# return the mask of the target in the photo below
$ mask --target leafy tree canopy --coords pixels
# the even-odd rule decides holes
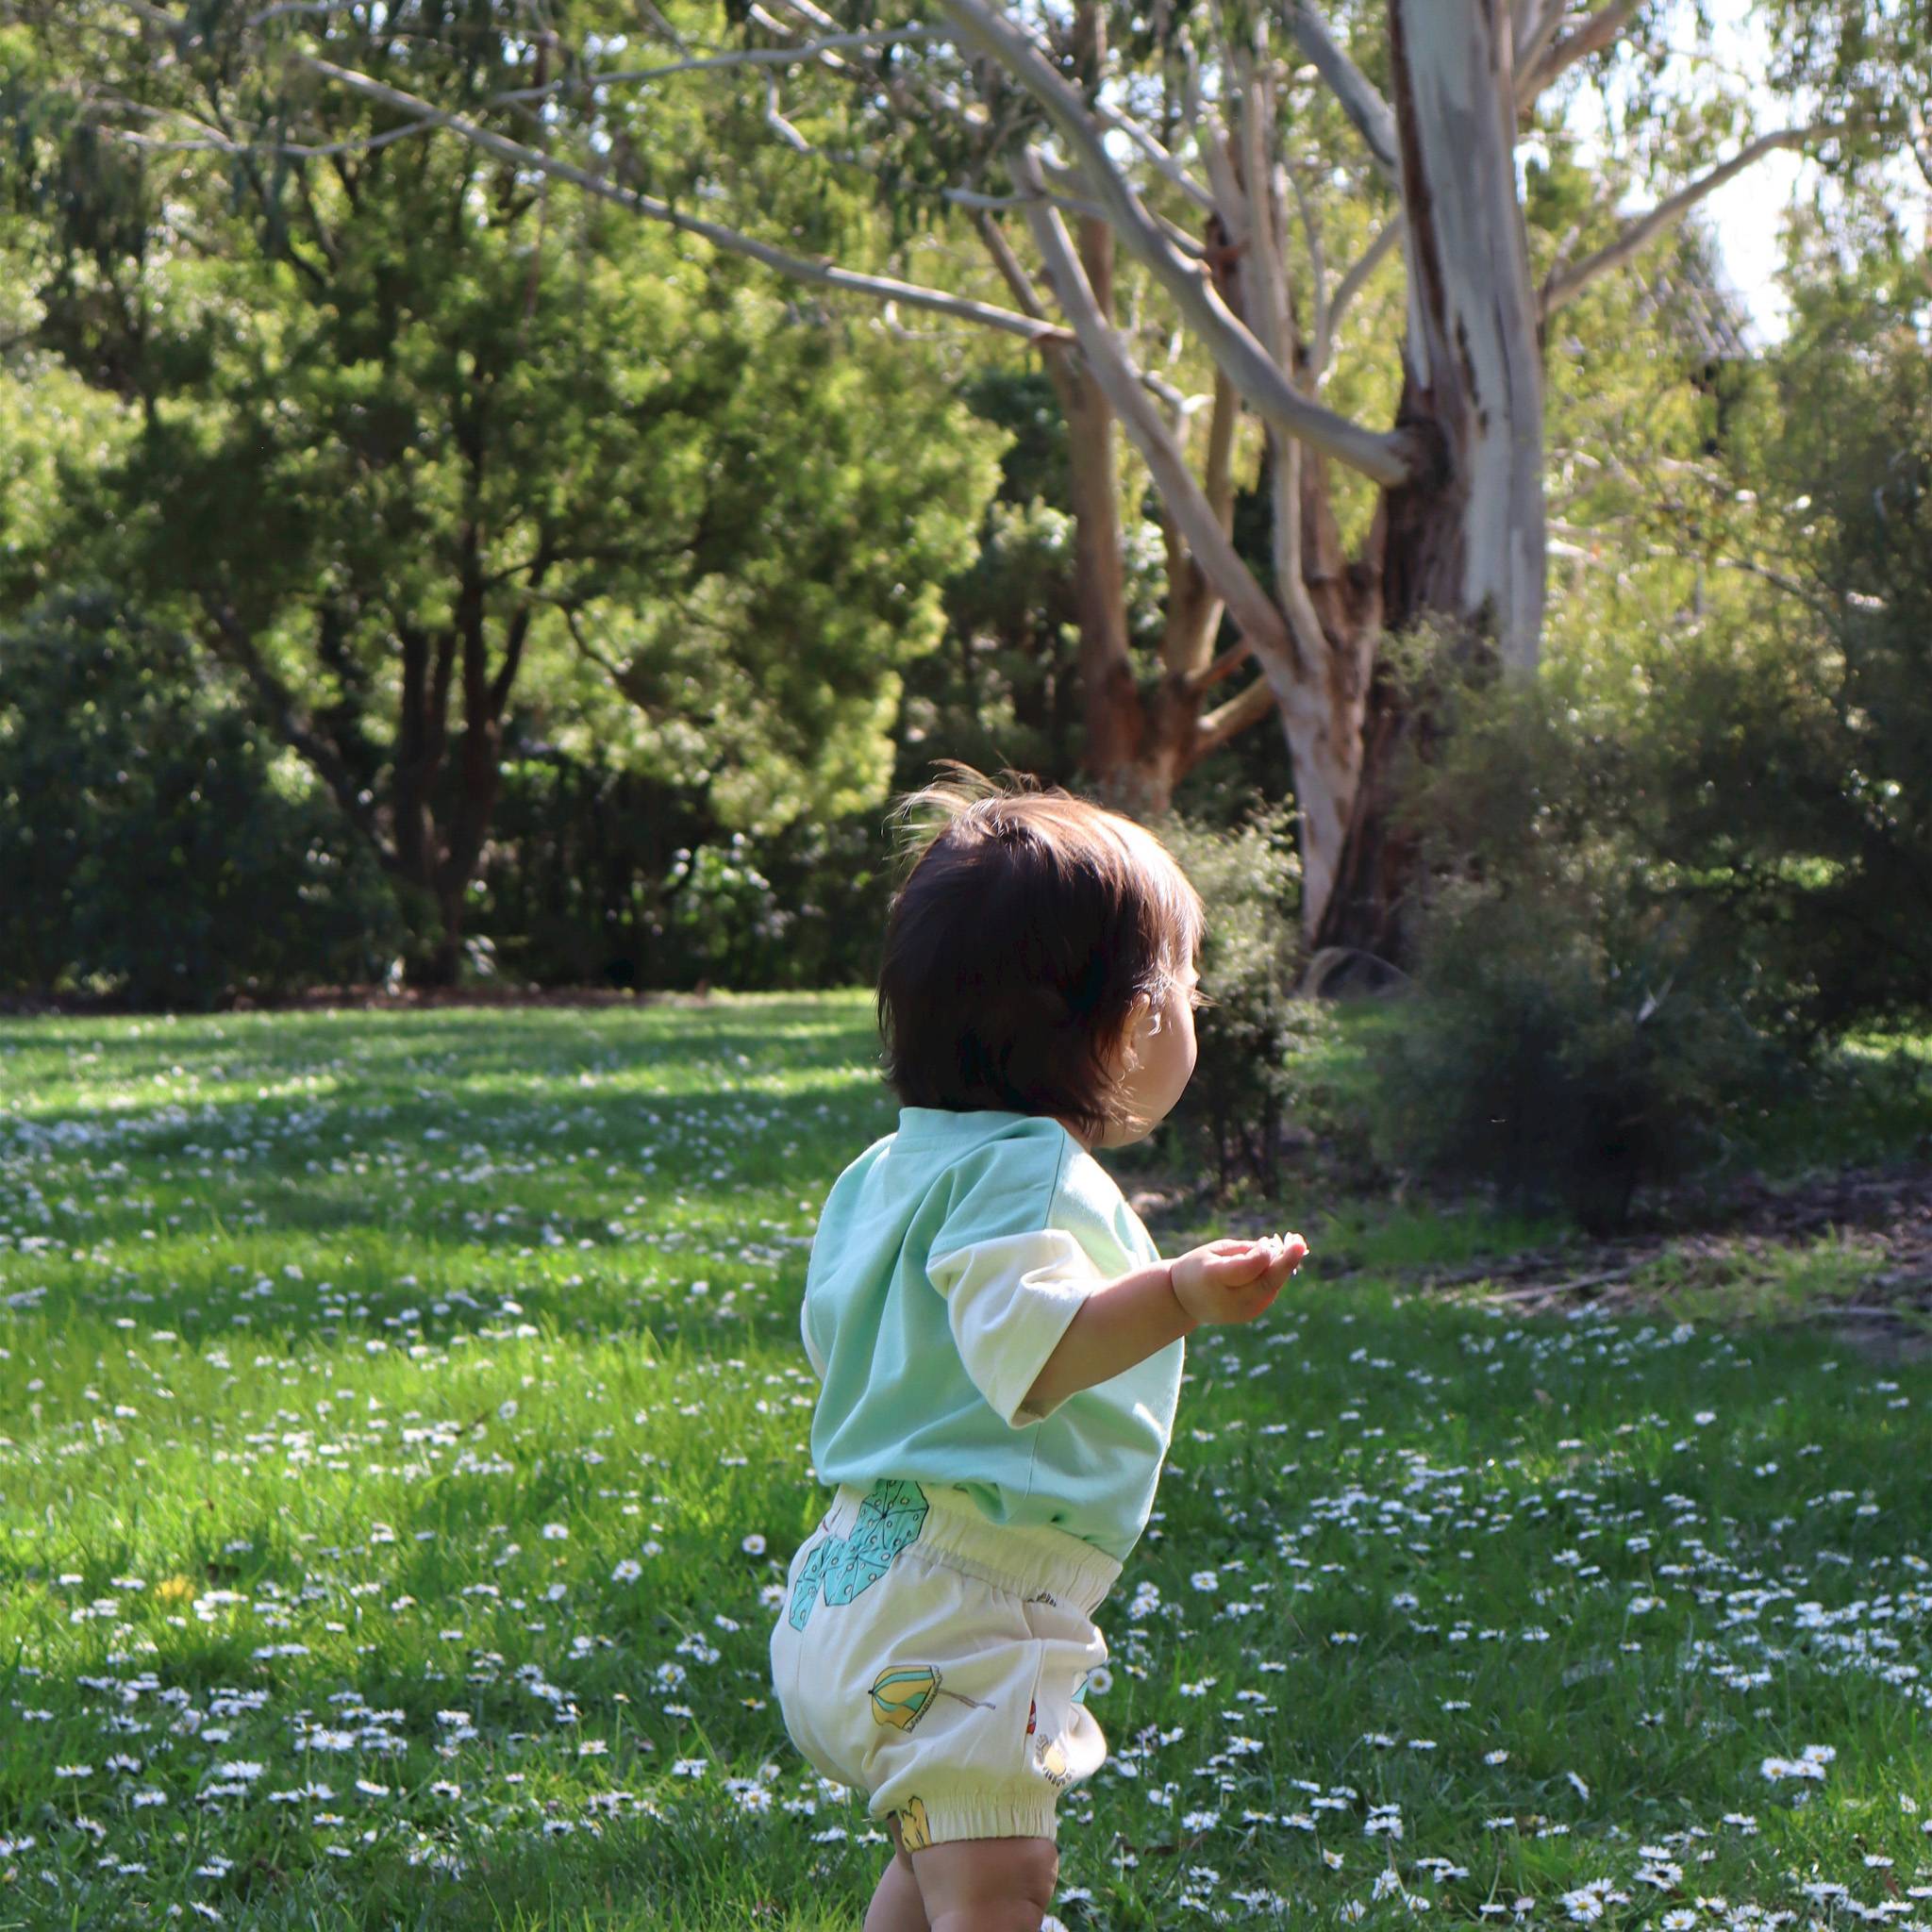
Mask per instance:
[[[727,820],[758,825],[875,801],[887,784],[900,668],[938,638],[938,580],[969,556],[1001,439],[947,398],[927,354],[893,341],[875,316],[850,324],[757,277],[745,266],[449,139],[400,138],[394,113],[313,79],[235,66],[225,36],[247,9],[202,7],[194,33],[148,27],[106,1],[41,13],[0,38],[0,86],[22,212],[25,345],[119,408],[129,428],[108,459],[61,491],[67,538],[88,531],[88,564],[175,618],[244,675],[265,717],[307,757],[398,878],[435,902],[446,942],[484,841],[505,734],[618,731],[641,767],[706,785]],[[491,98],[530,78],[529,52],[491,8],[446,5],[406,32],[384,7],[332,8],[327,38],[375,72],[408,63],[414,28],[435,29],[453,66],[447,88]],[[625,137],[674,171],[694,130],[670,116]],[[104,89],[125,105],[109,126],[87,104]]]

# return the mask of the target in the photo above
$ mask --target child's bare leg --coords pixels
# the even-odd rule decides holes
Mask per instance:
[[[922,1896],[908,1856],[900,1845],[896,1821],[888,1821],[894,1845],[894,1855],[878,1882],[865,1919],[863,1932],[931,1932]]]
[[[1058,1852],[1049,1839],[991,1839],[947,1842],[927,1847],[912,1855],[912,1867],[932,1932],[1038,1932],[1050,1906],[1058,1875]]]

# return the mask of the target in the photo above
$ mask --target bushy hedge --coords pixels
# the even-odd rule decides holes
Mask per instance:
[[[1597,1224],[1614,1219],[1639,1176],[1678,1174],[1726,1136],[1771,1088],[1815,1077],[1832,1045],[1857,1029],[1923,1026],[1932,1016],[1932,391],[1915,263],[1859,262],[1801,291],[1792,331],[1743,430],[1763,502],[1706,563],[1676,611],[1632,622],[1639,600],[1595,587],[1579,646],[1523,689],[1465,684],[1446,696],[1447,743],[1415,780],[1410,808],[1428,854],[1418,994],[1397,1017],[1382,1068],[1384,1146],[1407,1166],[1500,1178],[1512,1191],[1558,1200]]]
[[[643,776],[547,749],[511,755],[471,908],[472,927],[488,936],[503,976],[539,986],[610,985],[649,990],[689,990],[701,984],[741,991],[798,989],[864,983],[874,974],[889,892],[890,858],[882,811],[821,824],[803,822],[761,838],[721,829],[691,794]]]
[[[1297,993],[1304,958],[1299,931],[1300,873],[1291,811],[1281,807],[1254,811],[1228,828],[1171,819],[1158,828],[1204,899],[1208,914],[1200,965],[1205,1006],[1195,1018],[1200,1060],[1173,1122],[1169,1143],[1206,1158],[1223,1190],[1244,1176],[1270,1185],[1275,1176],[1282,1136],[1300,1087],[1305,1055],[1327,1031],[1326,1011]]]
[[[1377,1149],[1391,1165],[1456,1181],[1490,1183],[1523,1206],[1560,1208],[1598,1232],[1624,1221],[1640,1182],[1674,1178],[1716,1152],[1804,1058],[1790,985],[1744,937],[1736,902],[1704,875],[1665,859],[1651,808],[1679,724],[1668,703],[1615,719],[1593,709],[1558,672],[1525,685],[1467,683],[1432,697],[1442,733],[1428,765],[1410,774],[1407,808],[1425,853],[1414,980],[1374,1049]]]
[[[44,607],[0,641],[0,991],[19,995],[93,993],[142,1005],[213,1007],[241,992],[280,992],[319,981],[363,981],[379,976],[400,938],[392,895],[335,811],[175,635],[125,612],[106,596],[73,596]]]

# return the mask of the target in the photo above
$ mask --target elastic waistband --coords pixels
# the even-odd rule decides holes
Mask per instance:
[[[1122,1571],[1120,1562],[1090,1542],[1049,1525],[1001,1525],[989,1521],[965,1492],[932,1484],[893,1484],[894,1491],[914,1490],[926,1507],[918,1533],[907,1544],[982,1580],[1025,1597],[1046,1592],[1090,1615],[1109,1591]],[[824,1518],[824,1527],[837,1536],[849,1536],[873,1489],[841,1484]]]

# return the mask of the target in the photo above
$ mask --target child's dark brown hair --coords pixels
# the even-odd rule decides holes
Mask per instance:
[[[999,1109],[1057,1117],[1095,1138],[1117,1120],[1121,1055],[1138,1002],[1158,1006],[1193,958],[1203,924],[1200,900],[1166,849],[1143,827],[1062,791],[1013,780],[997,785],[959,766],[950,776],[902,802],[899,818],[914,831],[914,862],[891,909],[876,998],[888,1078],[904,1105],[955,1110]]]

